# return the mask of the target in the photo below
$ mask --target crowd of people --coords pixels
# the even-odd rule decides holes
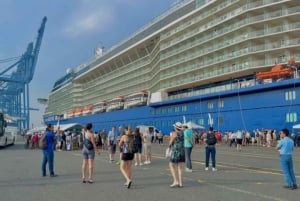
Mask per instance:
[[[169,162],[169,167],[173,181],[170,185],[171,188],[179,187],[183,187],[183,167],[186,172],[193,172],[191,154],[196,143],[201,143],[205,145],[205,166],[204,170],[207,171],[211,168],[212,171],[217,171],[216,162],[216,156],[217,152],[216,145],[224,141],[229,146],[236,145],[237,151],[241,151],[242,145],[247,145],[247,138],[255,139],[255,144],[269,147],[274,146],[280,153],[280,161],[286,184],[284,187],[292,190],[297,189],[297,185],[293,167],[292,153],[295,145],[295,141],[287,129],[282,129],[279,133],[279,138],[273,130],[257,131],[257,135],[251,136],[250,134],[239,129],[235,132],[226,132],[222,139],[222,134],[211,127],[197,138],[190,125],[178,122],[173,125],[175,127],[170,134],[169,142],[168,146],[171,151]],[[94,160],[96,153],[100,154],[100,150],[107,150],[108,154],[109,162],[115,162],[116,152],[119,148],[119,155],[116,163],[120,165],[120,170],[125,180],[124,186],[129,189],[132,184],[132,163],[136,166],[151,164],[151,150],[153,141],[153,134],[147,127],[142,134],[139,128],[132,129],[130,125],[117,128],[113,126],[107,135],[105,128],[97,134],[92,131],[93,125],[89,123],[81,130],[80,134],[68,135],[78,143],[78,147],[82,148],[83,161],[82,164],[82,183],[93,183]],[[58,176],[54,173],[54,150],[64,148],[64,141],[59,128],[55,133],[52,125],[48,125],[46,130],[47,140],[47,147],[43,149],[42,176],[46,176],[46,165],[48,162],[50,177]],[[144,161],[142,161],[142,154],[144,154]],[[67,147],[67,139],[66,137],[65,146]],[[88,175],[86,178],[86,172],[88,168]],[[277,144],[277,139],[281,140]]]

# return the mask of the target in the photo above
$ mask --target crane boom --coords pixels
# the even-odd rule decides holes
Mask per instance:
[[[48,18],[44,17],[41,24],[40,28],[38,30],[38,34],[35,43],[29,43],[25,52],[18,61],[11,65],[7,68],[0,72],[0,93],[1,97],[0,102],[0,111],[5,111],[9,115],[19,120],[17,122],[19,129],[29,129],[30,115],[29,111],[33,109],[30,107],[29,96],[29,84],[33,78],[43,37],[45,26],[47,19]]]

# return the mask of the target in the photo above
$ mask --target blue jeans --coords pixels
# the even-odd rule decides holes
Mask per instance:
[[[48,164],[50,175],[54,175],[54,153],[53,151],[49,151],[43,150],[43,154],[42,169],[42,175],[45,176],[46,176],[46,167],[48,161]]]
[[[216,150],[215,146],[207,146],[205,149],[206,156],[205,159],[205,163],[206,167],[209,167],[209,161],[211,155],[212,164],[212,167],[215,168],[216,166]]]
[[[296,185],[296,179],[293,168],[293,162],[292,155],[280,155],[280,162],[283,173],[285,180],[286,184],[289,186]]]
[[[185,152],[186,166],[188,169],[192,169],[192,165],[191,158],[192,147],[185,147]]]

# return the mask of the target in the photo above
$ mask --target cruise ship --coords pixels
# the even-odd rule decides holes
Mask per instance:
[[[173,124],[178,121],[190,121],[205,128],[212,126],[217,130],[224,131],[241,129],[252,131],[256,129],[273,129],[278,130],[284,127],[291,129],[300,119],[300,84],[299,73],[300,51],[300,1],[290,0],[183,0],[122,41],[105,51],[100,49],[94,59],[67,71],[67,73],[56,81],[45,104],[44,123],[79,123],[84,125],[89,122],[93,123],[95,131],[105,128],[110,131],[111,126],[130,125],[134,127],[138,125],[153,125],[167,135],[170,133]]]

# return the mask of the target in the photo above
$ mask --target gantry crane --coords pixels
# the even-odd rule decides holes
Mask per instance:
[[[35,70],[43,36],[47,19],[48,18],[44,17],[40,26],[35,44],[32,42],[28,44],[26,52],[18,59],[18,61],[3,70],[0,74],[0,110],[6,113],[17,120],[17,124],[19,129],[29,129],[30,119],[30,111],[33,108],[30,108],[29,95],[29,84],[33,77]]]

